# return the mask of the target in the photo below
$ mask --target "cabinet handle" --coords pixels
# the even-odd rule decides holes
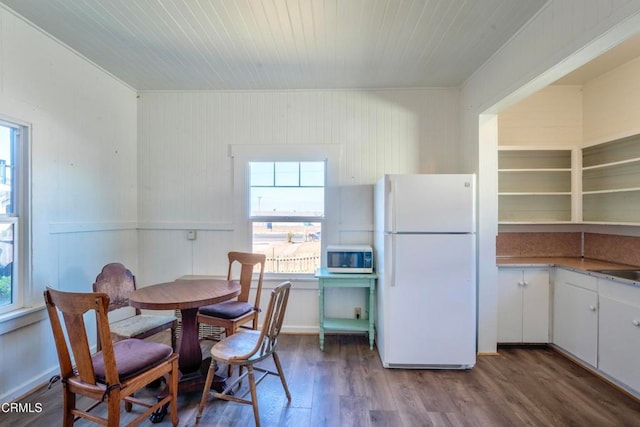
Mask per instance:
[[[526,283],[522,281],[520,281],[519,283],[518,281],[518,286],[525,286]]]
[[[638,327],[639,325],[640,327],[640,320],[634,319],[632,322],[634,326]]]
[[[589,308],[591,311],[596,311],[596,306],[592,305],[590,305]]]

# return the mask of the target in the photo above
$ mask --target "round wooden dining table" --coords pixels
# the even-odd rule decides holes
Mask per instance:
[[[188,391],[202,390],[208,366],[204,366],[198,335],[197,314],[197,308],[231,299],[240,293],[240,285],[238,281],[211,278],[204,279],[179,279],[172,282],[162,283],[140,288],[132,293],[129,301],[131,306],[142,309],[159,310],[173,310],[177,309],[181,310],[182,331],[177,341],[177,351],[179,355],[179,367],[181,374],[179,382],[179,392]]]

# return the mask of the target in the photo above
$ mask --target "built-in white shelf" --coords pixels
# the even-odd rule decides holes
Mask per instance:
[[[582,149],[582,210],[583,222],[594,223],[623,224],[640,225],[640,134],[587,147]]]
[[[498,154],[498,176],[499,222],[504,224],[539,223],[561,223],[572,222],[572,149],[505,147],[500,147]]]
[[[640,134],[577,149],[548,147],[498,147],[498,184],[499,224],[529,224],[576,223],[630,225],[640,225]]]

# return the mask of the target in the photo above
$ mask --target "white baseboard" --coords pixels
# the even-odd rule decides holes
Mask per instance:
[[[8,391],[0,396],[0,403],[11,402],[15,401],[31,393],[37,389],[48,383],[52,376],[59,374],[60,370],[58,364],[56,366],[31,379]]]

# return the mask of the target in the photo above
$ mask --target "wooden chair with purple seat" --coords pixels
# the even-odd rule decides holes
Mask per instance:
[[[224,328],[227,337],[232,335],[247,323],[252,322],[250,329],[256,330],[258,325],[259,308],[266,258],[264,254],[237,252],[228,252],[229,261],[227,279],[232,281],[235,264],[241,265],[239,281],[241,286],[241,292],[236,300],[226,301],[220,303],[202,307],[198,310],[197,321],[201,323]],[[256,265],[260,266],[256,287],[255,298],[252,305],[249,300],[254,269]]]
[[[126,339],[113,343],[110,338],[108,315],[109,297],[103,293],[81,293],[65,292],[47,288],[44,297],[53,333],[60,366],[63,395],[63,427],[73,426],[77,416],[102,425],[120,426],[121,402],[125,401],[125,410],[130,413],[133,403],[147,408],[128,425],[134,425],[153,414],[162,413],[162,418],[168,404],[170,409],[172,425],[177,427],[178,356],[169,345],[138,339]],[[133,393],[165,375],[167,379],[168,395],[150,402],[132,397]],[[85,313],[94,311],[103,350],[91,354],[84,318]],[[84,411],[76,407],[76,395],[85,396],[96,401]],[[107,404],[107,419],[90,412],[103,402]],[[62,315],[64,326],[58,312]],[[65,332],[69,339],[68,346]],[[74,368],[71,355],[75,363]]]
[[[121,263],[110,263],[105,265],[93,284],[93,291],[106,293],[109,297],[109,312],[121,309],[130,309],[134,314],[110,323],[111,339],[116,341],[128,338],[146,338],[168,329],[171,329],[171,348],[176,349],[176,338],[177,318],[173,316],[166,316],[150,314],[142,314],[140,309],[129,307],[129,295],[136,290],[135,275]],[[101,341],[98,336],[98,350],[101,350]]]

